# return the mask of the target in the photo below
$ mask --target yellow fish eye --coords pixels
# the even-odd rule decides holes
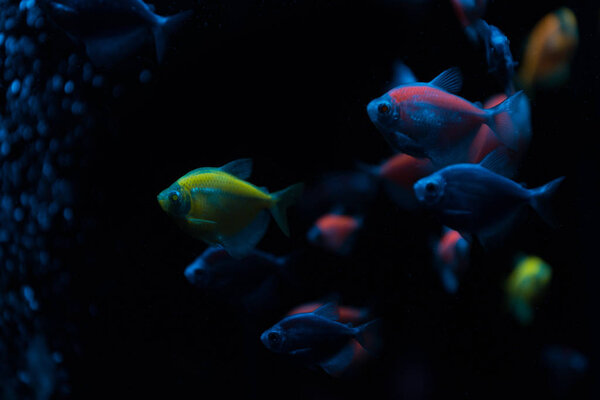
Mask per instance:
[[[169,197],[170,201],[175,202],[177,202],[179,199],[179,194],[176,192],[172,192]]]

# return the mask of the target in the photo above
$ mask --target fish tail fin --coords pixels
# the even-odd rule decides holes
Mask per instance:
[[[274,204],[270,209],[272,216],[286,236],[289,236],[289,230],[286,213],[287,208],[296,202],[303,190],[304,185],[301,183],[300,183],[289,186],[289,187],[278,192],[273,193],[272,195],[274,199]]]
[[[555,179],[543,186],[532,190],[531,205],[548,225],[555,227],[557,223],[551,208],[551,200],[558,187],[565,177],[564,176]]]
[[[193,12],[192,10],[187,10],[174,15],[166,17],[157,16],[157,21],[152,30],[155,40],[155,45],[158,63],[161,63],[167,48],[168,37],[173,33],[178,30],[183,23],[192,16]]]
[[[505,145],[512,150],[517,151],[519,142],[518,131],[513,123],[512,116],[518,113],[522,104],[521,100],[521,96],[525,96],[524,91],[519,91],[488,111],[488,118],[486,123],[492,130],[504,145]]]
[[[371,355],[377,356],[380,354],[382,346],[381,333],[381,319],[376,319],[363,324],[356,328],[358,331],[355,338],[364,349],[368,351]]]

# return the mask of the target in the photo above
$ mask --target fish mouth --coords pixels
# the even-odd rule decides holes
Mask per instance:
[[[168,199],[166,191],[163,191],[157,195],[157,200],[160,206],[163,210],[163,211],[168,212]]]

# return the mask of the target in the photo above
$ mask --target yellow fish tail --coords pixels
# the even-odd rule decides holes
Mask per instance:
[[[291,185],[287,188],[272,194],[274,202],[273,206],[269,209],[273,217],[283,232],[286,236],[290,236],[287,218],[286,211],[289,206],[295,203],[300,196],[303,190],[303,183]]]

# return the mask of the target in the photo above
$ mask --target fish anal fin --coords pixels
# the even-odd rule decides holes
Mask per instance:
[[[352,342],[348,345],[343,347],[342,350],[332,357],[320,363],[321,368],[327,373],[332,376],[337,377],[341,376],[344,372],[350,365],[354,357],[354,346]]]
[[[235,234],[228,236],[222,236],[218,239],[220,243],[233,258],[239,259],[244,257],[250,253],[265,234],[269,221],[269,216],[267,212],[263,210],[257,216],[251,223]]]

